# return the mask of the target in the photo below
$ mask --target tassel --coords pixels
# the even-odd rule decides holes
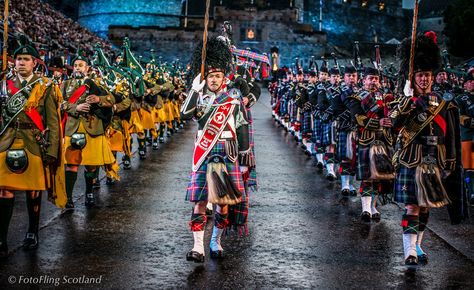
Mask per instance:
[[[220,198],[222,198],[227,194],[227,190],[221,179],[217,173],[216,171],[212,172],[212,180],[216,190],[217,194]]]
[[[391,180],[395,178],[394,168],[388,155],[383,144],[376,144],[381,142],[377,142],[370,147],[369,151],[370,169],[371,175],[369,180]]]
[[[237,159],[238,155],[237,144],[234,140],[226,140],[225,143],[225,150],[227,157],[231,163],[234,163]]]
[[[242,193],[238,190],[233,182],[230,178],[230,176],[226,173],[223,174],[223,175],[226,183],[230,189],[230,190],[236,197],[236,198],[240,199],[242,195]]]
[[[431,207],[436,208],[441,207],[451,202],[442,183],[441,177],[440,170],[436,165],[423,163],[417,167],[415,175],[415,179],[417,187],[417,193],[418,205],[422,207]]]

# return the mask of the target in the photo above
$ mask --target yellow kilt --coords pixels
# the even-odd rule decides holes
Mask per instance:
[[[168,122],[173,121],[174,119],[174,114],[172,106],[172,102],[168,102],[164,104],[164,107],[166,116],[165,121]]]
[[[111,151],[124,152],[123,146],[124,142],[124,140],[122,132],[114,129],[110,127],[107,133],[107,134]]]
[[[75,149],[71,147],[71,137],[67,136],[65,138],[65,154],[66,164],[75,165],[79,165],[100,166],[115,163],[115,159],[113,155],[107,139],[105,135],[101,135],[94,137],[86,133],[82,121],[77,132],[78,133],[85,133],[86,139],[86,146],[81,150]]]
[[[122,131],[109,127],[107,134],[107,136],[111,150],[124,153],[128,156],[132,155],[131,154],[131,150],[130,145],[131,136],[129,132],[129,123],[125,120],[121,120]]]
[[[140,109],[141,120],[141,124],[142,124],[144,129],[146,130],[155,129],[155,124],[153,116],[153,114],[144,109]]]
[[[173,103],[174,114],[174,118],[179,120],[180,118],[180,108],[178,102],[173,102],[172,105]]]
[[[24,144],[24,140],[17,138],[10,147],[10,149],[24,149],[27,154],[28,160],[28,166],[25,172],[18,174],[11,172],[6,165],[6,159],[7,151],[1,152],[0,155],[0,189],[5,189],[13,191],[18,190],[45,190],[50,186],[48,177],[48,186],[46,186],[45,175],[45,171],[41,157],[33,154],[29,151],[27,149]],[[46,176],[49,176],[49,172],[46,168]]]
[[[142,124],[141,121],[138,111],[132,111],[131,113],[131,117],[129,123],[130,124],[129,129],[130,134],[136,133],[136,134],[140,133],[144,133],[144,129]]]
[[[167,121],[166,114],[164,107],[163,107],[159,109],[156,108],[154,109],[155,123],[159,124]]]

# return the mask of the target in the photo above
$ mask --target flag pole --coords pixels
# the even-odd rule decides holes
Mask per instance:
[[[420,0],[415,0],[414,12],[413,17],[412,29],[411,42],[410,55],[409,68],[408,81],[410,81],[411,82],[413,78],[414,64],[415,46],[416,42],[417,24],[419,2],[419,1]]]
[[[4,74],[3,78],[6,79],[7,74],[6,72],[8,59],[7,58],[8,37],[8,26],[9,4],[9,0],[4,0],[4,7],[3,28],[3,37],[2,58],[2,71]]]
[[[201,66],[201,80],[204,80],[205,68],[206,55],[207,43],[208,28],[209,18],[209,14],[210,0],[206,0],[206,8],[204,22],[203,44],[202,50],[201,61],[202,59]]]

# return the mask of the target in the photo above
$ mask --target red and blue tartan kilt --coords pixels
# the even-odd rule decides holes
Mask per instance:
[[[229,228],[232,228],[238,230],[239,236],[243,236],[248,234],[248,227],[247,227],[249,208],[249,195],[242,196],[242,202],[235,205],[229,206],[228,216],[229,224]]]
[[[247,186],[251,189],[256,191],[258,187],[257,176],[256,170],[254,166],[253,168],[251,168],[249,173],[249,177],[247,181]]]
[[[405,166],[401,165],[397,171],[395,180],[394,195],[394,199],[396,202],[408,204],[418,204],[417,197],[417,188],[415,179],[416,171],[416,167],[412,168],[409,168]]]
[[[206,201],[208,200],[208,188],[206,180],[207,160],[205,160],[199,169],[195,172],[191,172],[186,194],[186,200],[191,202]],[[233,182],[240,192],[242,192],[244,198],[245,194],[245,190],[241,171],[240,170],[238,162],[232,163],[227,159],[225,151],[225,141],[218,141],[214,146],[208,156],[215,155],[219,155],[223,157],[226,163],[227,170],[230,177]]]
[[[311,125],[311,112],[306,112],[306,110],[303,114],[303,119],[301,132],[303,133],[301,134],[307,134],[311,133],[312,130]]]
[[[332,144],[331,139],[332,141],[331,134],[331,129],[332,123],[322,123],[321,128],[321,145],[324,146],[328,146]]]
[[[356,174],[357,180],[365,180],[369,179],[371,175],[370,166],[370,160],[369,156],[370,146],[366,146],[360,145],[358,146],[357,155],[357,169]]]

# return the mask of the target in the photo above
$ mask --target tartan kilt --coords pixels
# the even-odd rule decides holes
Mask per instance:
[[[295,122],[299,121],[298,118],[298,108],[295,102],[294,101],[291,105],[291,122]]]
[[[249,208],[249,195],[244,195],[246,196],[242,196],[242,202],[235,205],[233,205],[229,206],[228,214],[229,226],[231,228],[237,228],[244,227],[246,228],[248,216]]]
[[[362,145],[359,144],[357,152],[357,169],[356,174],[357,180],[365,180],[369,179],[371,175],[370,168],[370,160],[369,156],[370,146],[366,146]]]
[[[322,123],[321,128],[321,146],[328,146],[332,144],[331,131],[331,129],[332,123]]]
[[[349,132],[344,130],[340,130],[337,135],[336,154],[335,158],[339,161],[343,161],[347,159],[347,139]]]
[[[322,133],[321,135],[322,127],[322,123],[320,119],[314,118],[313,123],[313,130],[312,139],[312,143],[316,144],[320,144],[321,143],[321,139]]]
[[[311,112],[305,111],[303,114],[303,119],[301,132],[303,133],[301,134],[306,134],[311,133],[312,128],[311,127]]]
[[[247,186],[250,188],[248,189],[257,190],[258,186],[257,177],[257,173],[255,167],[251,168],[250,167],[249,176],[249,177],[247,181]]]
[[[396,202],[408,204],[418,204],[417,197],[417,190],[415,178],[416,171],[416,167],[411,168],[405,167],[407,166],[400,165],[399,169],[397,170],[396,175],[394,191],[394,199]]]
[[[196,172],[191,172],[190,176],[190,180],[187,187],[186,200],[191,202],[206,201],[208,200],[208,188],[206,179],[207,165],[207,161],[206,159]],[[243,194],[242,199],[246,198],[245,197],[245,190],[243,181],[242,174],[239,167],[238,161],[231,163],[226,156],[225,149],[225,141],[218,141],[214,146],[208,156],[215,155],[219,155],[223,157],[225,161],[227,170],[230,178],[238,190]]]

